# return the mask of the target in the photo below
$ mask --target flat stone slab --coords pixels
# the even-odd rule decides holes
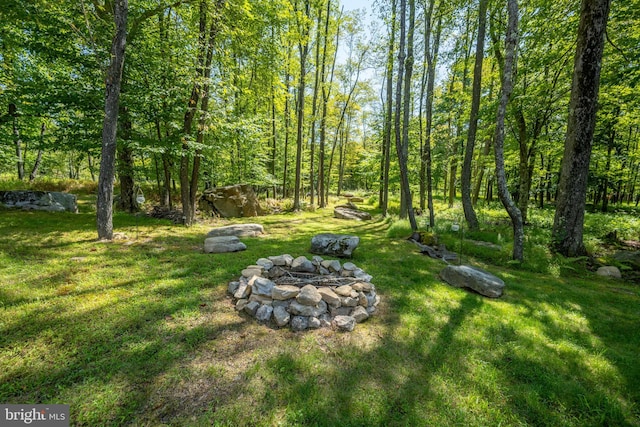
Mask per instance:
[[[235,236],[220,236],[216,237],[210,237],[205,239],[204,246],[204,253],[221,253],[242,251],[247,249],[247,246],[243,243]]]
[[[264,234],[264,229],[262,225],[252,223],[254,224],[238,224],[225,226],[216,228],[211,230],[207,235],[207,237],[229,236],[246,237],[255,237]]]
[[[372,219],[371,215],[367,212],[362,211],[357,209],[354,209],[350,207],[342,206],[336,206],[334,209],[334,217],[341,219],[356,220],[370,220]]]
[[[502,295],[505,284],[501,279],[479,268],[466,265],[454,266],[456,265],[447,265],[439,274],[440,278],[452,286],[460,288],[465,287],[471,289],[484,296],[493,298],[497,298]]]

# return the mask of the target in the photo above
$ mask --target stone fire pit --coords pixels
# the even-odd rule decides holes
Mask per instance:
[[[303,256],[294,258],[289,254],[258,259],[255,265],[251,265],[244,269],[240,278],[229,283],[228,292],[233,296],[236,310],[244,312],[256,318],[259,322],[278,327],[288,326],[294,331],[299,331],[328,327],[343,331],[352,331],[356,325],[375,313],[380,300],[371,281],[372,277],[350,262],[342,264],[337,260],[325,260],[319,256],[315,256],[310,260]]]

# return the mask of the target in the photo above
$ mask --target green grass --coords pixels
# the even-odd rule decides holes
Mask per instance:
[[[508,263],[510,230],[486,210],[480,215],[488,230],[474,237],[503,245],[495,254],[463,244],[464,260],[488,269],[507,282],[505,295],[497,301],[445,285],[436,276],[444,264],[419,254],[406,237],[402,223],[384,220],[374,211],[374,221],[357,223],[332,219],[330,209],[258,218],[269,234],[259,238],[244,238],[249,250],[233,254],[202,254],[204,235],[214,224],[183,228],[162,221],[116,213],[115,228],[129,237],[109,243],[96,243],[95,216],[88,207],[76,215],[0,210],[0,403],[70,403],[73,425],[205,425],[236,426],[291,425],[362,426],[425,425],[640,426],[640,333],[640,297],[637,285],[602,279],[585,270],[553,267],[554,260],[529,231],[527,255],[539,249],[545,257],[516,268]],[[306,256],[312,235],[322,232],[354,233],[362,238],[352,261],[372,275],[382,300],[379,313],[347,335],[324,329],[302,333],[270,329],[236,313],[226,293],[227,283],[260,257],[286,253]],[[460,237],[449,229],[460,210],[442,210],[435,230],[453,251]]]

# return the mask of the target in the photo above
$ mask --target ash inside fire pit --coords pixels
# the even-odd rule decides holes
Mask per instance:
[[[325,327],[331,327],[338,330],[352,331],[357,323],[362,322],[375,313],[380,300],[371,281],[372,277],[350,262],[342,264],[337,260],[325,260],[319,256],[315,256],[310,260],[303,256],[294,259],[290,254],[259,259],[255,264],[244,269],[240,278],[229,283],[228,291],[234,298],[236,310],[245,312],[263,323],[268,323],[278,327],[284,327],[288,325],[295,331]]]

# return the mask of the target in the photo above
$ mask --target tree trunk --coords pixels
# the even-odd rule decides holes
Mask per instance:
[[[524,256],[523,250],[524,246],[524,234],[523,223],[520,211],[515,204],[508,191],[504,165],[504,140],[505,136],[504,125],[506,109],[513,85],[513,71],[515,59],[515,53],[517,42],[518,20],[518,9],[517,0],[508,0],[509,20],[506,39],[506,43],[504,67],[500,99],[497,114],[495,137],[495,156],[497,180],[499,196],[503,205],[511,218],[514,236],[514,241],[512,257],[515,260],[522,261]]]
[[[465,154],[462,171],[461,183],[462,203],[466,221],[470,230],[475,230],[479,229],[479,223],[471,199],[471,174],[473,155],[477,130],[478,117],[480,102],[481,83],[485,33],[487,8],[488,0],[480,0],[479,7],[479,11],[478,32],[476,46],[476,55],[474,69],[474,77],[472,89],[472,99],[467,142],[465,149]]]
[[[18,115],[15,104],[9,104],[9,114],[13,117],[12,126],[16,156],[17,168],[18,179],[23,181],[25,172],[24,171],[24,161],[22,147],[22,142],[20,136],[17,120]]]
[[[423,129],[423,109],[425,98],[426,88],[430,70],[429,66],[432,62],[431,55],[431,48],[430,43],[432,28],[432,19],[435,0],[430,0],[428,8],[425,1],[424,22],[424,39],[422,73],[419,103],[419,111],[418,115],[419,123],[420,159],[419,188],[419,203],[420,209],[424,211],[426,208],[426,165],[425,158],[426,142],[425,129]]]
[[[604,38],[611,0],[583,0],[582,3],[578,33],[568,121],[556,209],[552,233],[552,245],[555,251],[565,256],[575,256],[587,254],[583,242],[583,226],[588,174],[597,106]]]
[[[37,156],[35,161],[31,172],[29,177],[29,181],[32,182],[34,181],[38,174],[39,168],[41,164],[43,153],[43,148],[44,135],[46,127],[44,121],[41,125],[40,136],[40,147],[38,150]]]
[[[183,144],[180,168],[181,198],[183,209],[183,218],[185,226],[191,226],[195,219],[199,172],[201,161],[201,153],[199,147],[193,152],[193,163],[189,175],[190,152],[188,138],[191,133],[193,122],[197,109],[198,100],[202,101],[198,121],[198,130],[196,138],[197,148],[204,143],[205,119],[208,109],[208,98],[209,80],[213,55],[213,47],[219,28],[219,22],[221,18],[221,10],[224,5],[225,0],[217,0],[212,11],[213,15],[208,34],[206,30],[207,1],[203,0],[200,4],[199,43],[198,59],[194,84],[189,102],[189,108],[185,114],[183,129],[185,136]]]
[[[400,170],[401,182],[401,191],[404,197],[405,205],[405,211],[401,211],[401,217],[408,217],[413,231],[417,231],[417,224],[415,218],[415,214],[412,207],[411,192],[409,185],[407,160],[408,142],[408,131],[410,107],[411,85],[411,81],[413,66],[413,39],[415,23],[415,0],[409,0],[409,28],[407,36],[407,51],[406,58],[404,53],[405,35],[405,30],[406,0],[401,0],[401,8],[400,29],[401,27],[398,61],[398,79],[396,97],[396,148]],[[403,111],[402,136],[400,136],[400,105],[403,104]],[[404,87],[403,84],[402,72],[404,68]],[[404,88],[404,101],[402,98],[402,89]]]
[[[116,27],[111,49],[111,59],[106,79],[105,113],[102,132],[102,153],[98,186],[97,205],[97,230],[99,239],[113,240],[113,224],[112,220],[113,210],[113,185],[115,177],[115,167],[116,139],[120,88],[125,55],[128,6],[128,0],[116,0],[114,18]]]
[[[312,105],[310,137],[310,165],[309,172],[310,194],[310,204],[315,205],[315,190],[314,169],[316,134],[315,136],[317,115],[317,103],[320,86],[320,77],[321,73],[324,80],[325,61],[326,56],[323,55],[323,60],[320,64],[320,42],[321,38],[320,34],[322,21],[322,13],[318,13],[316,27],[316,46],[315,59],[316,69]],[[324,53],[326,54],[326,39]]]
[[[382,148],[381,171],[380,200],[379,202],[383,217],[388,215],[388,210],[389,178],[391,139],[393,106],[393,71],[396,23],[396,0],[392,0],[391,5],[391,24],[388,49],[386,71],[386,99]]]
[[[309,49],[308,39],[309,29],[306,22],[302,23],[298,22],[300,33],[300,40],[298,45],[300,57],[300,70],[296,111],[297,119],[297,133],[296,160],[295,183],[293,209],[297,211],[301,210],[300,190],[301,182],[301,170],[303,143],[305,93],[306,61]],[[310,0],[304,0],[304,17],[307,18],[310,16]],[[296,0],[296,12],[298,3]]]
[[[285,98],[284,114],[285,130],[285,135],[283,157],[283,175],[282,198],[286,198],[288,195],[287,187],[288,175],[288,154],[290,130],[290,88],[291,90],[290,81],[291,76],[290,69],[292,48],[288,45],[287,52],[287,64],[285,76],[285,89],[286,93]]]
[[[120,183],[120,199],[117,206],[122,210],[131,213],[138,212],[138,207],[135,192],[133,151],[130,145],[131,138],[132,124],[129,116],[127,107],[121,104],[119,110],[119,122],[121,129],[120,133],[122,142],[117,150],[117,170]]]

